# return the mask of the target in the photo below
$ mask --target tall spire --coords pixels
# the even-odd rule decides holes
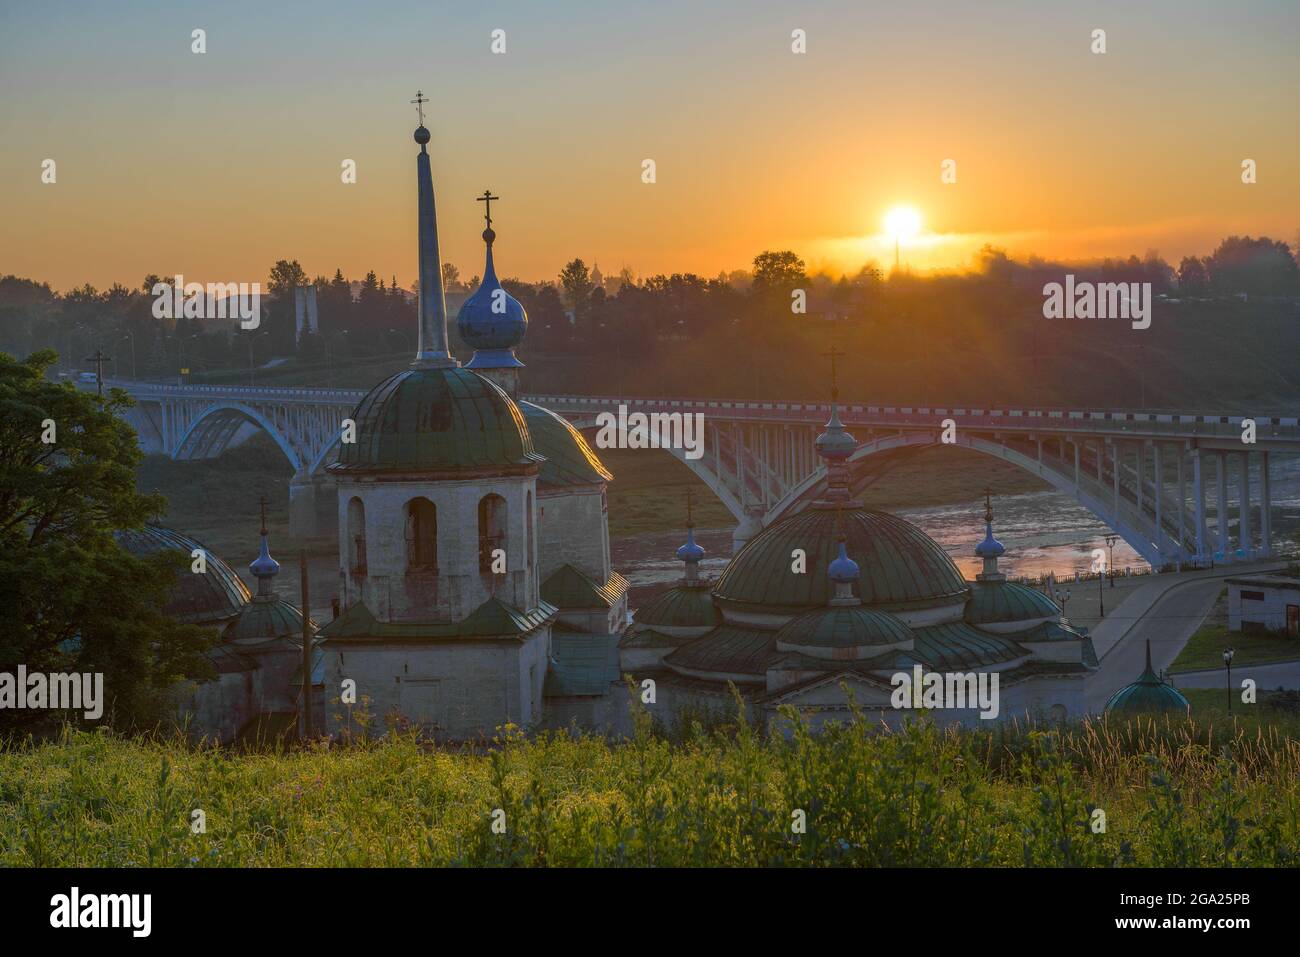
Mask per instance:
[[[846,461],[857,447],[856,439],[845,430],[838,413],[838,388],[836,358],[845,355],[832,345],[831,351],[823,355],[831,359],[831,414],[823,433],[818,436],[814,443],[817,453],[827,462],[828,476],[828,489],[825,500],[832,502],[844,502],[850,498],[849,483],[849,472]]]
[[[275,577],[279,569],[279,564],[269,555],[268,536],[268,530],[266,516],[267,498],[263,495],[259,501],[261,516],[261,525],[260,529],[261,543],[258,557],[249,566],[250,570],[258,580],[258,588],[257,597],[275,597],[271,585],[271,579]]]
[[[991,505],[991,489],[985,488],[986,503],[985,513],[986,533],[985,539],[976,546],[975,551],[976,556],[983,559],[983,572],[977,575],[977,581],[1002,581],[1006,577],[999,572],[997,560],[1005,551],[1004,547],[993,535],[992,529],[993,513]]]
[[[419,91],[412,103],[417,105],[420,121],[413,138],[421,146],[417,160],[419,265],[418,333],[418,351],[411,368],[436,368],[459,365],[449,353],[445,296],[443,286],[430,158],[426,148],[431,138],[430,132],[423,124],[423,104],[429,101]]]

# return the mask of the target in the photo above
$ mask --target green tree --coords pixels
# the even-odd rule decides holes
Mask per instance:
[[[209,677],[212,671],[203,653],[214,637],[203,629],[179,624],[161,612],[183,560],[179,556],[139,559],[122,550],[113,535],[115,529],[138,528],[164,505],[160,496],[137,494],[134,479],[141,456],[134,431],[119,415],[132,404],[129,395],[115,388],[101,401],[92,393],[49,381],[46,374],[58,358],[52,350],[42,350],[21,361],[0,352],[0,670],[12,673],[20,663],[32,672],[103,672],[106,719],[124,727],[152,724],[166,713],[166,689],[179,679]],[[0,727],[50,718],[49,711],[0,710]],[[56,714],[80,721],[81,712]]]

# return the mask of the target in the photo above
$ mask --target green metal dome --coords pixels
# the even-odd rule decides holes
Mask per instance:
[[[224,621],[238,614],[251,597],[251,593],[237,573],[223,560],[194,539],[162,526],[146,524],[141,530],[125,529],[113,533],[120,546],[133,556],[140,557],[171,551],[184,555],[186,566],[179,571],[169,599],[162,611],[185,624],[203,624]],[[190,571],[191,555],[196,548],[206,552],[206,571],[202,575]]]
[[[978,581],[970,583],[971,597],[966,606],[964,616],[967,623],[976,624],[1025,621],[1046,618],[1060,618],[1060,609],[1050,597],[1036,590],[1020,584],[1006,581]]]
[[[223,638],[228,641],[249,641],[261,639],[265,640],[284,637],[300,638],[302,634],[302,615],[300,610],[288,602],[276,596],[259,595],[243,607],[238,617],[229,623],[223,631]],[[310,633],[316,632],[316,623],[309,621]]]
[[[722,624],[722,616],[713,603],[707,583],[702,582],[696,585],[679,585],[668,590],[637,610],[633,620],[640,625],[683,628],[709,628]]]
[[[411,369],[392,376],[372,389],[353,414],[357,429],[355,443],[341,443],[338,462],[330,467],[330,471],[506,467],[540,464],[543,458],[535,452],[530,432],[520,409],[498,386],[474,372],[457,367]]]
[[[605,467],[580,432],[565,419],[551,411],[529,402],[519,402],[518,407],[522,411],[537,451],[545,457],[538,476],[538,485],[557,487],[575,485],[594,484],[611,481],[613,476]]]
[[[1159,713],[1172,713],[1186,715],[1190,713],[1190,703],[1177,689],[1161,680],[1154,672],[1151,665],[1149,640],[1146,649],[1146,666],[1139,679],[1115,692],[1104,707],[1107,714],[1127,715]]]
[[[817,504],[780,521],[758,534],[731,560],[714,589],[715,598],[778,613],[826,606],[832,596],[830,579],[815,570],[827,568],[837,555],[839,535],[846,537],[847,551],[860,567],[860,579],[853,584],[853,592],[864,604],[888,610],[961,601],[968,595],[968,585],[945,551],[915,526],[888,513],[860,508],[840,511],[837,507]],[[791,572],[793,550],[805,550],[808,570],[802,574]]]
[[[876,647],[870,654],[877,654],[886,650],[885,646],[896,646],[912,642],[913,636],[908,627],[892,615],[856,605],[852,606],[835,606],[807,612],[794,618],[777,631],[776,640],[780,648],[808,648],[825,649],[833,657],[840,657],[842,653],[857,649]],[[850,655],[844,653],[843,657],[868,657],[869,655]]]

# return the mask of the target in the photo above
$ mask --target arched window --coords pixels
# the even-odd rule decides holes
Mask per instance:
[[[348,537],[348,561],[350,573],[364,575],[367,567],[366,550],[365,508],[361,500],[354,496],[348,503],[347,533]]]
[[[497,549],[504,549],[506,542],[506,502],[500,495],[490,494],[480,500],[478,508],[479,550],[479,566],[481,572],[492,572],[492,553]]]
[[[426,498],[421,497],[412,500],[406,505],[405,536],[408,569],[437,573],[437,515],[436,506]]]

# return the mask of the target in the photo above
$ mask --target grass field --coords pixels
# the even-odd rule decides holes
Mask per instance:
[[[1192,636],[1169,668],[1171,673],[1223,668],[1223,650],[1229,646],[1235,649],[1233,661],[1234,667],[1300,659],[1300,640],[1265,632],[1233,632],[1228,629],[1227,592],[1225,587],[1204,622]]]
[[[121,739],[104,732],[65,732],[59,741],[0,748],[0,866],[160,866],[683,865],[1154,866],[1293,865],[1300,861],[1300,755],[1294,725],[1251,731],[1218,723],[1159,720],[1043,731],[1009,726],[943,734],[925,721],[891,733],[856,722],[813,735],[798,727],[791,739],[762,736],[745,725],[700,729],[676,741],[654,733],[646,719],[633,740],[618,743],[564,734],[531,739],[506,728],[490,746],[450,752],[405,738],[279,753],[244,753],[191,749],[178,742]]]

